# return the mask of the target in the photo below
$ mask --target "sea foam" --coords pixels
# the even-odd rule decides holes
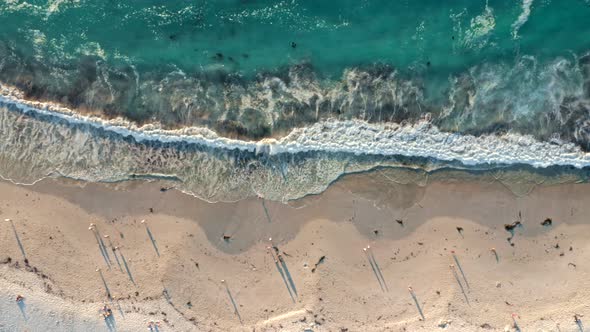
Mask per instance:
[[[517,39],[519,38],[518,33],[521,27],[527,22],[531,12],[531,6],[533,2],[533,0],[522,0],[522,6],[521,4],[522,11],[518,18],[517,19],[512,25],[512,33],[513,39]]]
[[[35,113],[57,117],[72,124],[85,124],[127,137],[132,136],[137,142],[150,141],[158,141],[167,143],[180,142],[228,150],[240,150],[272,155],[312,152],[346,153],[358,155],[372,155],[418,157],[432,158],[444,161],[456,161],[469,166],[485,164],[500,165],[527,164],[535,167],[562,166],[573,166],[579,169],[590,165],[590,156],[574,144],[556,141],[550,142],[539,141],[530,136],[513,133],[476,136],[441,131],[426,120],[407,125],[392,124],[373,124],[358,120],[331,120],[319,122],[307,127],[294,129],[286,136],[279,138],[269,138],[258,141],[249,141],[223,137],[206,128],[190,127],[173,130],[162,129],[157,123],[140,127],[122,118],[108,120],[95,116],[86,116],[56,104],[33,101],[22,99],[18,92],[5,86],[0,86],[0,105],[21,111],[25,114]]]

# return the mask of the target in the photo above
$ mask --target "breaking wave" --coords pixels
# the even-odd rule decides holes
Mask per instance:
[[[565,166],[580,168],[590,166],[590,155],[572,143],[540,141],[530,136],[511,133],[475,136],[441,131],[427,119],[411,124],[375,123],[359,120],[327,120],[293,130],[283,137],[257,140],[245,140],[223,137],[206,128],[188,127],[176,130],[168,130],[152,124],[140,127],[122,118],[108,120],[95,116],[83,115],[56,104],[24,100],[17,90],[0,85],[0,131],[4,134],[0,145],[0,174],[16,182],[32,183],[43,177],[55,175],[95,182],[110,182],[141,178],[155,178],[170,182],[179,189],[210,201],[232,201],[256,195],[275,200],[286,201],[321,192],[342,175],[385,166],[415,168],[430,171],[447,167],[459,169],[496,169],[514,165],[538,167]]]

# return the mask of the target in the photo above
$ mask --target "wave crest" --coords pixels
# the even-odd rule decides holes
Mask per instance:
[[[53,174],[89,181],[118,181],[135,178],[159,178],[173,182],[180,189],[209,201],[230,201],[256,195],[275,200],[285,201],[321,192],[342,175],[371,169],[382,166],[403,166],[431,170],[446,167],[469,169],[492,169],[509,165],[525,165],[540,167],[556,165],[582,168],[590,165],[590,155],[572,143],[539,141],[532,137],[513,133],[476,136],[444,132],[426,120],[413,124],[376,124],[358,120],[335,120],[318,122],[310,126],[295,129],[282,138],[251,141],[222,137],[207,128],[185,128],[178,130],[167,130],[154,125],[139,127],[123,119],[108,120],[83,115],[51,103],[32,102],[19,98],[18,92],[2,86],[3,95],[0,99],[0,129],[4,135],[0,145],[0,173],[14,181],[31,183],[40,178]]]

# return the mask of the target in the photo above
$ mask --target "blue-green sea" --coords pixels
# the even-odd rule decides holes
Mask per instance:
[[[0,135],[0,174],[16,182],[30,183],[49,174],[91,181],[119,181],[131,178],[162,178],[179,184],[180,189],[209,200],[235,200],[255,194],[283,201],[319,192],[344,174],[382,167],[408,167],[428,171],[447,167],[474,170],[527,166],[538,172],[556,167],[574,167],[576,176],[586,178],[590,145],[590,0],[525,0],[519,1],[481,0],[366,0],[316,1],[218,0],[214,1],[4,0],[0,2]]]

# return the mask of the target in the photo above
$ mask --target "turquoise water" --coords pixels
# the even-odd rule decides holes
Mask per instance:
[[[149,144],[106,130],[96,130],[58,117],[30,115],[16,102],[0,101],[3,140],[0,149],[0,174],[29,183],[49,173],[93,181],[116,181],[132,177],[172,178],[184,183],[184,189],[201,197],[232,200],[257,193],[284,200],[319,191],[343,174],[384,166],[412,165],[417,168],[460,167],[494,163],[538,165],[586,165],[590,148],[590,7],[590,0],[454,1],[389,1],[381,0],[301,1],[224,0],[210,1],[5,0],[0,2],[0,85],[15,86],[25,99],[57,102],[78,113],[98,115],[108,120],[119,116],[137,125],[155,124],[166,129],[205,128],[222,137],[241,140],[224,148],[159,142],[160,136],[153,135]],[[268,145],[257,151],[239,151],[234,146],[271,137],[284,137],[299,127],[310,131],[296,132],[288,143],[297,142],[296,152],[267,157]],[[438,144],[444,135],[443,154],[417,143],[414,150],[391,150],[401,140],[415,141],[418,136]],[[386,126],[418,124],[426,118],[436,131],[404,136]],[[531,143],[530,138],[501,140],[507,135],[529,135],[542,144]],[[342,125],[331,132],[321,124],[335,119]],[[361,142],[358,147],[338,150],[348,142]],[[375,139],[371,134],[392,131]],[[501,139],[486,141],[490,133]],[[476,148],[479,137],[486,147]]]
[[[154,68],[175,66],[187,72],[218,66],[247,75],[255,72],[268,71],[304,61],[312,63],[316,71],[337,78],[345,68],[381,62],[405,69],[431,62],[430,72],[447,74],[460,72],[483,61],[510,61],[520,53],[549,58],[587,51],[590,28],[586,22],[590,14],[590,5],[587,1],[575,0],[565,3],[557,1],[531,1],[531,14],[515,35],[515,24],[523,10],[521,1],[393,1],[377,0],[311,1],[140,1],[128,2],[88,0],[63,1],[4,1],[0,4],[1,38],[26,56],[36,56],[45,61],[59,63],[67,59],[74,61],[83,54],[99,55],[113,65],[134,63],[137,67]],[[296,48],[291,48],[291,42],[296,42]]]
[[[583,57],[588,49],[590,3],[586,0],[571,0],[566,5],[557,1],[385,1],[381,0],[343,1],[144,1],[124,2],[88,0],[17,1],[0,2],[0,58],[0,80],[22,88],[30,98],[55,100],[76,108],[97,110],[109,117],[121,115],[140,123],[157,121],[169,127],[206,126],[224,135],[253,138],[283,135],[295,127],[330,118],[358,118],[372,122],[417,120],[429,112],[442,129],[475,134],[509,129],[546,139],[556,134],[587,147],[588,139],[575,138],[573,125],[581,121],[579,115],[559,114],[562,104],[588,97],[588,59]],[[550,118],[542,124],[524,120],[532,114]],[[559,96],[550,99],[546,89],[556,89]],[[465,96],[477,95],[470,105],[465,105]],[[505,94],[512,91],[519,99],[515,102]],[[495,80],[492,88],[480,85]]]

